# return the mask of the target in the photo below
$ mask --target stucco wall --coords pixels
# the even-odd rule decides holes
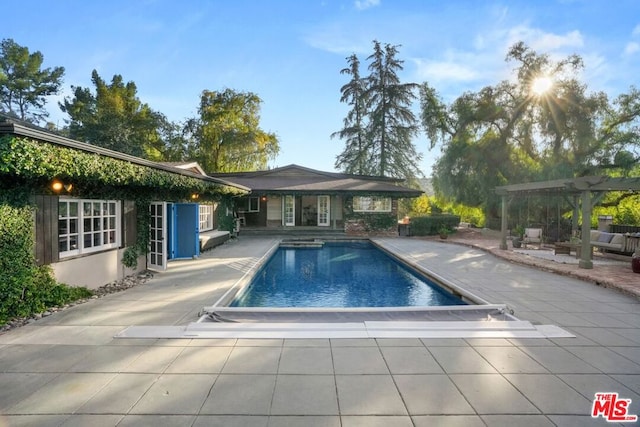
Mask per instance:
[[[73,286],[84,286],[90,289],[95,289],[108,283],[118,280],[146,269],[146,261],[145,256],[139,257],[137,270],[133,270],[125,267],[121,261],[124,249],[119,249],[60,261],[51,265],[57,281]]]

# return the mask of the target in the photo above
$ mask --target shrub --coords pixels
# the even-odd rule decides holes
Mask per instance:
[[[440,230],[445,228],[449,230],[455,229],[460,224],[460,217],[456,215],[440,214],[435,214],[435,215],[415,217],[411,219],[411,234],[416,236],[435,235],[440,234]]]
[[[56,282],[49,267],[36,265],[33,250],[34,241],[33,218],[34,209],[29,206],[16,206],[0,201],[0,324],[4,324],[13,317],[25,317],[45,311],[47,307],[62,305],[71,301],[91,295],[90,291],[85,288],[74,288],[63,285]]]

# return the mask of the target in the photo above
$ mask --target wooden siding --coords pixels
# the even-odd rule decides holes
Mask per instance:
[[[35,197],[36,210],[35,219],[35,256],[37,265],[41,265],[50,264],[59,261],[58,242],[58,196],[39,195]]]

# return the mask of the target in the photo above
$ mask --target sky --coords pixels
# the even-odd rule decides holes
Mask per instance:
[[[448,104],[467,91],[476,91],[511,77],[514,65],[504,61],[508,48],[520,40],[539,53],[559,59],[575,53],[583,57],[585,68],[579,77],[591,92],[605,91],[611,99],[640,84],[640,1],[636,0],[329,0],[91,0],[20,0],[4,4],[0,36],[44,54],[44,67],[64,66],[65,73],[62,93],[48,99],[49,120],[63,127],[68,116],[60,111],[57,103],[72,94],[71,85],[95,89],[91,81],[92,69],[108,82],[116,74],[136,84],[140,100],[177,123],[196,116],[201,92],[229,89],[257,94],[261,99],[261,129],[278,134],[281,153],[268,165],[272,168],[292,164],[333,172],[336,157],[344,148],[344,142],[329,135],[340,130],[349,107],[340,101],[340,89],[350,78],[339,71],[348,66],[346,58],[355,53],[361,61],[361,75],[368,75],[366,58],[372,53],[372,40],[399,46],[397,58],[405,62],[399,75],[403,83],[429,83]],[[423,132],[413,142],[423,157],[419,164],[424,176],[429,176],[441,149],[432,148]],[[419,101],[412,108],[419,118]]]

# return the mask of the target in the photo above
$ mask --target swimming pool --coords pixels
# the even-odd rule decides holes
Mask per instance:
[[[314,244],[310,247],[280,247],[256,274],[250,283],[240,291],[230,303],[230,307],[424,307],[466,305],[466,302],[439,286],[431,280],[415,272],[393,259],[368,241],[328,241]]]

